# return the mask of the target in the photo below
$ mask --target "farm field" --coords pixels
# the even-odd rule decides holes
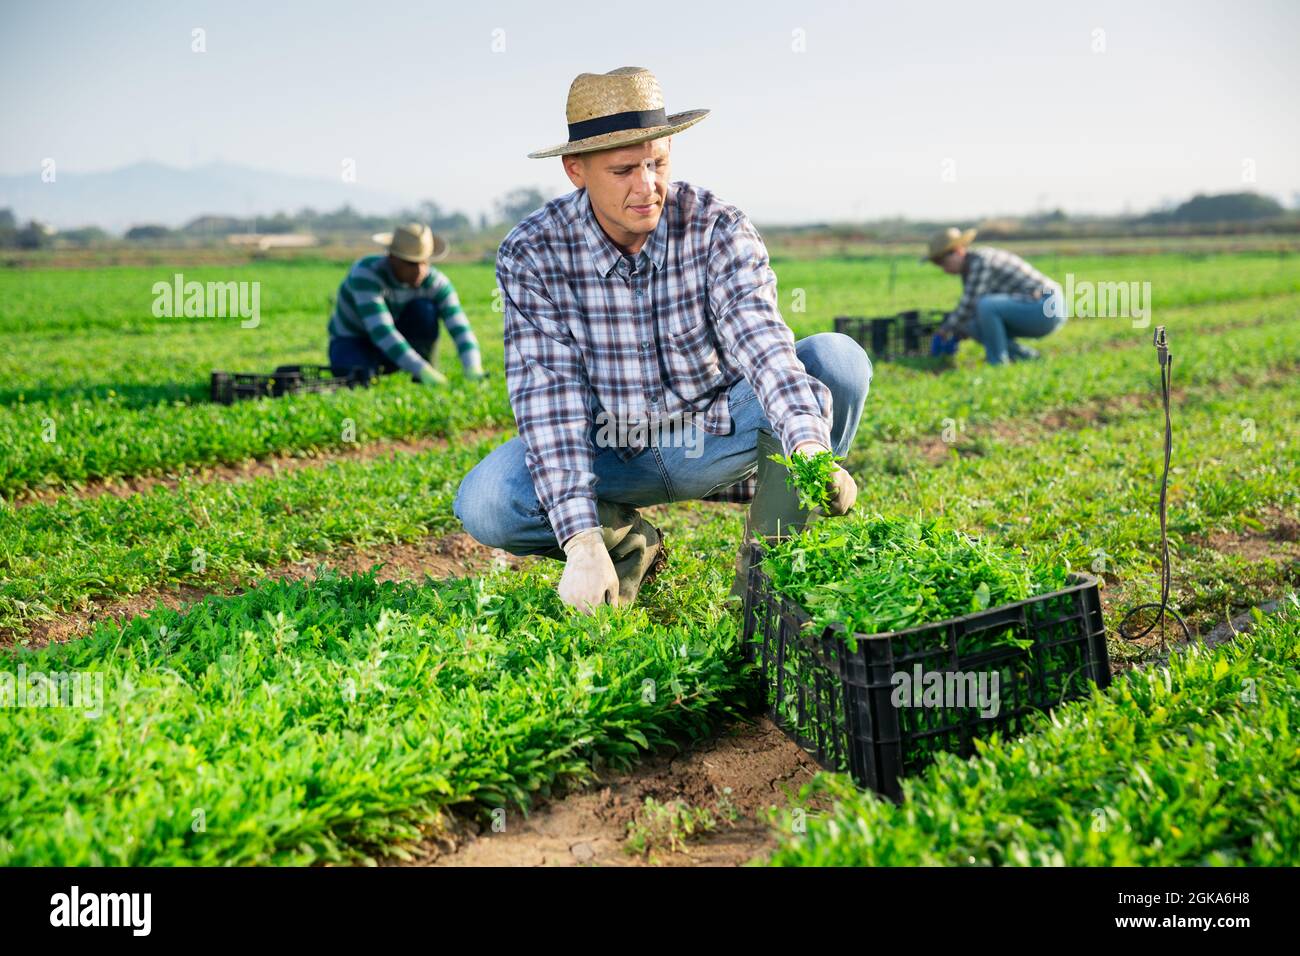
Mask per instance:
[[[743,508],[687,502],[654,509],[673,559],[633,608],[579,617],[555,597],[559,563],[505,559],[461,535],[450,505],[461,476],[513,431],[491,265],[448,265],[493,376],[471,386],[445,342],[439,357],[452,388],[430,391],[394,375],[372,388],[220,406],[207,403],[208,374],[324,360],[326,314],[345,264],[309,260],[184,269],[185,280],[261,283],[261,320],[155,318],[151,288],[177,270],[150,266],[0,272],[0,327],[14,344],[0,359],[0,629],[8,671],[93,674],[105,690],[102,712],[0,707],[0,865],[451,862],[477,844],[437,852],[440,838],[552,811],[675,747],[689,754],[732,733],[754,735],[756,692],[740,657],[740,610],[726,599]],[[1296,674],[1300,637],[1300,447],[1300,260],[1292,253],[1042,256],[1043,270],[1085,281],[1151,283],[1151,320],[1077,317],[1042,344],[1043,361],[991,370],[969,341],[948,373],[879,361],[847,469],[856,477],[860,514],[942,520],[1038,565],[1061,564],[1100,576],[1107,644],[1117,679],[1111,688],[1060,708],[1024,740],[988,740],[973,760],[945,757],[909,782],[902,808],[810,770],[787,740],[770,784],[776,811],[697,786],[678,795],[701,812],[679,818],[655,803],[636,808],[627,845],[605,861],[689,863],[747,827],[728,861],[798,865],[1297,864]],[[951,306],[958,282],[910,259],[776,260],[781,308],[796,337],[830,330],[834,317]],[[1166,672],[1155,637],[1133,645],[1116,632],[1125,610],[1160,594],[1158,495],[1163,427],[1152,325],[1168,328],[1174,381],[1169,520],[1173,605],[1199,635],[1269,601],[1281,606],[1251,632],[1214,649],[1175,650]],[[799,808],[813,808],[806,831],[791,821]],[[1238,692],[1246,680],[1259,697],[1246,707]]]

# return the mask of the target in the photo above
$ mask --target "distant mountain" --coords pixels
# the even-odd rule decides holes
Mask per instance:
[[[33,218],[60,228],[94,225],[119,232],[135,224],[158,223],[174,227],[205,214],[241,217],[295,211],[308,206],[320,211],[336,209],[346,203],[361,213],[390,213],[413,203],[400,197],[342,182],[303,177],[223,163],[181,168],[150,162],[143,162],[105,172],[80,173],[58,169],[55,183],[43,183],[38,169],[26,175],[0,176],[0,208],[10,207],[21,222]]]

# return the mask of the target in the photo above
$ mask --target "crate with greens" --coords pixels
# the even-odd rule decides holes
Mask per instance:
[[[744,647],[760,673],[770,717],[827,769],[850,772],[858,784],[897,799],[900,778],[924,766],[939,751],[972,754],[975,740],[998,730],[1003,736],[1016,733],[1030,715],[1109,683],[1109,667],[1096,578],[1071,573],[1065,560],[1032,561],[933,520],[852,514],[832,521],[816,521],[791,536],[755,543],[744,607]],[[815,503],[825,463],[801,460],[785,463],[806,502]]]

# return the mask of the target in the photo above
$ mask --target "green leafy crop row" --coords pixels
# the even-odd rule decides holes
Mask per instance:
[[[184,481],[179,487],[128,497],[66,498],[0,511],[0,626],[13,627],[95,597],[118,597],[174,581],[213,585],[239,582],[267,567],[345,543],[360,545],[413,538],[457,527],[449,506],[460,478],[499,437],[474,447],[359,461],[342,461],[242,483]],[[910,445],[863,441],[847,463],[859,483],[859,507],[874,512],[945,515],[954,525],[1043,560],[1060,550],[1074,567],[1108,575],[1117,601],[1131,603],[1155,587],[1154,543],[1158,532],[1154,504],[1160,456],[1157,413],[1140,407],[1108,424],[1050,433],[1026,444],[976,436],[979,454],[952,453],[935,466]],[[1184,398],[1176,410],[1177,451],[1170,510],[1177,601],[1193,604],[1206,602],[1190,560],[1205,552],[1187,538],[1241,520],[1274,504],[1296,511],[1300,473],[1290,423],[1300,418],[1300,390],[1285,380],[1252,391]],[[1250,417],[1254,441],[1244,443],[1240,423]],[[204,568],[195,571],[194,548],[205,551]]]
[[[1198,646],[1174,655],[1167,668],[1128,672],[1108,689],[1036,719],[1032,731],[1014,740],[995,737],[976,743],[978,755],[969,761],[943,754],[923,775],[904,781],[904,800],[898,806],[853,788],[844,777],[823,775],[803,789],[796,807],[815,797],[835,800],[832,811],[800,817],[784,814],[782,843],[769,862],[778,865],[878,866],[1100,865],[1107,866],[1298,865],[1300,851],[1300,607],[1261,622],[1255,631],[1213,651]]]
[[[409,541],[459,528],[451,506],[461,478],[503,438],[499,436],[463,446],[362,460],[342,460],[236,483],[184,480],[175,489],[159,486],[146,493],[121,498],[107,494],[91,498],[66,497],[16,508],[0,508],[0,625],[12,627],[95,598],[121,597],[158,586],[182,582],[212,587],[242,584],[268,568],[346,544],[362,547],[388,541]]]
[[[56,411],[20,404],[0,411],[0,494],[11,495],[23,488],[53,486],[117,476],[184,472],[190,467],[258,458],[289,451],[315,453],[384,438],[412,436],[453,436],[469,428],[508,426],[514,422],[503,396],[491,382],[471,386],[458,384],[456,392],[421,389],[395,376],[371,388],[243,402],[231,406],[160,404],[141,409],[122,408],[112,399],[75,402]]]
[[[153,315],[154,283],[173,282],[176,271],[197,282],[259,282],[262,321],[284,321],[318,328],[349,263],[305,260],[222,266],[119,266],[73,271],[58,269],[8,270],[0,275],[0,333],[38,334],[154,332],[182,325],[222,325],[226,318],[180,319]],[[1030,262],[1064,283],[1067,271],[1082,282],[1151,282],[1154,303],[1159,309],[1300,291],[1300,256],[1265,253],[1245,254],[1174,253],[1151,255],[1029,255]],[[911,256],[863,258],[776,259],[774,263],[784,295],[781,303],[798,323],[801,314],[821,328],[833,314],[881,314],[909,307],[937,307],[956,299],[959,282]],[[495,277],[492,264],[441,264],[472,317],[490,310]],[[806,312],[793,308],[793,289],[803,289]]]
[[[186,278],[263,282],[263,320],[257,329],[243,329],[234,319],[159,319],[151,316],[151,285],[175,270],[113,269],[82,275],[61,272],[0,275],[0,328],[11,328],[20,345],[0,359],[0,495],[46,485],[58,487],[103,477],[180,471],[187,467],[268,455],[340,448],[346,444],[345,419],[354,422],[357,441],[445,434],[467,427],[505,427],[512,421],[502,376],[501,314],[493,309],[491,267],[449,266],[495,378],[474,390],[457,381],[452,393],[426,392],[402,380],[336,397],[295,399],[220,409],[205,404],[211,370],[264,371],[286,362],[325,362],[327,302],[342,275],[342,265],[307,263],[201,270]],[[978,347],[967,342],[959,370],[941,377],[881,362],[860,437],[877,439],[936,434],[945,418],[990,421],[1143,390],[1150,365],[1146,330],[1135,330],[1125,319],[1076,319],[1049,340],[1049,354],[1074,355],[1082,360],[1000,370],[995,382],[979,365]],[[1133,257],[1119,260],[1063,260],[1082,275],[1129,275],[1155,283],[1160,311],[1157,320],[1170,326],[1183,383],[1228,381],[1282,365],[1297,351],[1300,271],[1288,260],[1241,256],[1230,282],[1179,257]],[[797,337],[828,330],[834,314],[888,311],[887,262],[832,262],[780,263],[782,288],[803,298],[781,302]],[[956,301],[957,287],[950,278],[918,267],[892,308]],[[444,342],[439,354],[442,370],[455,375],[455,351]],[[1220,330],[1198,340],[1179,332],[1211,328]],[[72,345],[66,333],[80,330]]]
[[[863,443],[850,452],[848,465],[859,484],[858,508],[867,511],[943,516],[960,528],[993,539],[1000,547],[1024,550],[1037,562],[1061,553],[1073,567],[1107,577],[1110,606],[1123,609],[1158,592],[1158,498],[1164,420],[1157,407],[1138,409],[1113,421],[1058,430],[1032,441],[981,435],[971,453],[952,451],[935,465],[909,444]],[[1222,611],[1207,604],[1197,560],[1213,552],[1203,538],[1218,530],[1257,531],[1272,510],[1300,518],[1300,459],[1295,422],[1300,421],[1300,385],[1289,377],[1252,389],[1178,401],[1174,411],[1175,446],[1169,508],[1175,604],[1185,610]],[[1256,581],[1238,580],[1233,597],[1238,606],[1276,595]],[[1286,579],[1271,562],[1257,557],[1254,563],[1268,570],[1273,592]]]
[[[1091,330],[1103,328],[1109,320],[1084,320],[1091,327],[1075,341],[1078,347],[1042,362],[1014,364],[994,369],[976,363],[980,348],[970,345],[973,363],[938,376],[878,363],[856,443],[941,436],[945,429],[963,429],[994,421],[1008,421],[1054,411],[1070,415],[1082,404],[1127,396],[1152,395],[1145,407],[1157,408],[1158,364],[1149,329],[1124,328],[1126,347],[1096,349]],[[1210,317],[1196,312],[1168,328],[1178,389],[1233,386],[1244,389],[1278,369],[1295,369],[1300,350],[1300,295],[1281,303],[1269,303],[1264,323],[1210,333],[1201,331]],[[1068,347],[1052,337],[1043,342],[1044,353]],[[1223,308],[1239,316],[1251,315],[1250,306],[1236,304]]]
[[[91,638],[0,660],[0,692],[21,673],[28,684],[84,687],[84,697],[67,691],[66,706],[48,706],[44,690],[28,690],[22,706],[0,706],[0,865],[296,864],[356,858],[418,838],[451,807],[480,812],[527,804],[565,782],[586,780],[596,759],[621,768],[646,749],[701,732],[742,693],[735,622],[699,591],[700,569],[683,554],[671,582],[674,600],[695,603],[691,619],[670,627],[654,623],[642,607],[579,616],[561,604],[552,586],[529,573],[509,582],[504,576],[411,584],[377,583],[372,575],[324,576],[315,582],[270,582],[237,598],[209,598],[182,616],[162,608],[120,627],[103,623]]]

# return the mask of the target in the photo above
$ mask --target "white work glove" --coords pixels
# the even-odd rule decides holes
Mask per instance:
[[[430,365],[426,365],[420,372],[416,380],[421,384],[429,386],[438,387],[444,386],[448,384],[448,380],[445,375]]]
[[[848,513],[856,502],[857,486],[851,475],[837,464],[834,464],[828,489],[828,497],[827,516],[841,516]],[[807,456],[811,456],[829,449],[817,442],[802,442],[794,450]]]
[[[566,555],[566,565],[558,587],[558,594],[564,603],[588,613],[592,607],[604,605],[617,606],[619,599],[619,581],[600,528],[592,528],[574,535],[562,545]]]

